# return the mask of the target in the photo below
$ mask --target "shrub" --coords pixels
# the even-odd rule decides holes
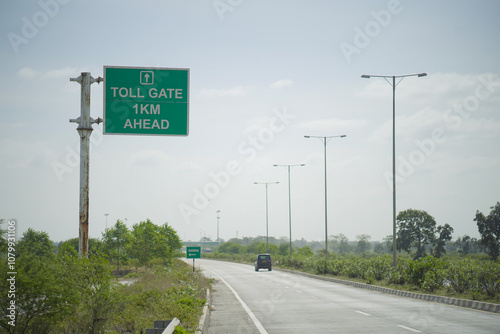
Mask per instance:
[[[335,275],[336,276],[340,274],[344,265],[345,259],[343,258],[333,258],[328,262],[327,269],[327,274]]]
[[[322,258],[317,260],[316,260],[314,264],[314,270],[313,272],[318,275],[323,275],[328,273],[328,268],[330,261],[324,258]]]
[[[500,266],[492,262],[483,265],[478,267],[477,274],[477,280],[478,288],[484,293],[490,297],[495,297],[500,291]]]
[[[478,271],[478,267],[470,260],[463,260],[456,264],[451,264],[445,273],[444,278],[448,284],[448,289],[460,294],[468,291],[473,288],[475,284],[477,284],[476,272]]]
[[[405,271],[407,282],[414,285],[419,288],[423,288],[426,278],[426,274],[429,281],[426,287],[430,290],[436,284],[438,279],[439,279],[439,275],[432,273],[427,275],[427,273],[432,272],[436,272],[443,267],[443,262],[440,260],[430,256],[425,257],[421,258],[409,262],[406,271]]]
[[[342,274],[343,275],[347,276],[350,278],[366,278],[367,269],[367,265],[366,261],[358,257],[353,257],[348,259],[343,267]]]
[[[379,257],[372,258],[369,262],[368,272],[367,274],[368,276],[373,278],[378,281],[387,278],[389,272],[391,268],[391,260],[390,256],[377,256]]]
[[[425,291],[433,292],[443,287],[444,282],[443,277],[443,270],[439,269],[435,270],[431,270],[427,271],[424,275],[424,280],[422,284],[422,289]]]

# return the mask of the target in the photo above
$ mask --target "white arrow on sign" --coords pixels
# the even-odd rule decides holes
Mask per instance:
[[[153,84],[154,78],[153,72],[151,71],[141,71],[140,74],[140,83],[145,85],[149,85]]]

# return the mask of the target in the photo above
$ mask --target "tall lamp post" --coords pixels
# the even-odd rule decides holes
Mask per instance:
[[[215,241],[219,242],[219,224],[220,214],[220,210],[218,210],[216,211],[217,215],[217,240]]]
[[[396,181],[395,142],[395,90],[397,85],[406,77],[416,76],[417,77],[424,77],[428,75],[425,73],[420,73],[418,74],[411,74],[395,76],[377,75],[363,75],[360,77],[368,79],[374,77],[383,78],[392,86],[393,90],[393,153],[393,267],[396,267],[397,263],[397,256],[396,233]],[[392,77],[392,82],[388,80]],[[396,79],[400,80],[396,83]]]
[[[289,227],[290,247],[290,255],[292,255],[292,239],[291,220],[291,196],[290,177],[290,171],[292,167],[303,166],[305,166],[305,164],[285,165],[279,165],[275,164],[274,167],[287,167],[288,171],[288,180],[289,200]]]
[[[108,220],[109,213],[105,213],[107,214],[104,214],[106,218],[106,230],[108,227],[107,228]]]
[[[269,253],[269,244],[268,225],[268,185],[271,184],[279,184],[279,182],[254,182],[254,184],[263,184],[265,185],[266,193],[266,252]]]
[[[310,136],[306,135],[305,138],[317,138],[321,140],[323,142],[324,146],[324,175],[325,203],[325,256],[326,258],[328,255],[328,240],[327,209],[327,169],[326,148],[327,144],[330,139],[335,138],[343,138],[347,136],[345,135],[329,136]]]

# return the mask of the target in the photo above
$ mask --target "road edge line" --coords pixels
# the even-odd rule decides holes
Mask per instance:
[[[269,334],[266,330],[255,315],[241,298],[235,290],[220,276],[216,273],[214,271],[210,270],[213,274],[217,276],[233,293],[244,309],[250,317],[254,324],[257,328],[261,334]]]

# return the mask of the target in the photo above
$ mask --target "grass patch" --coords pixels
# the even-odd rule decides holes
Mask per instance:
[[[199,273],[193,273],[190,266],[179,260],[174,259],[168,267],[158,266],[134,274],[135,283],[130,285],[117,285],[115,292],[116,299],[115,310],[111,315],[108,324],[109,333],[143,333],[145,328],[152,328],[155,320],[169,320],[177,317],[181,322],[183,329],[193,332],[197,327],[206,299],[206,291],[210,285],[210,281]]]

